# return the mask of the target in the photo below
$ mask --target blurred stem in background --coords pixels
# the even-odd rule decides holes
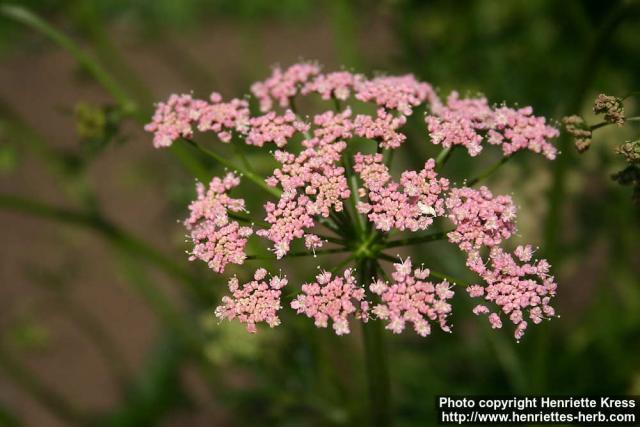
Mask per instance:
[[[632,1],[625,1],[613,5],[596,31],[587,34],[593,34],[593,38],[588,42],[589,47],[586,53],[577,78],[575,79],[576,85],[566,104],[565,109],[561,116],[573,114],[580,109],[599,68],[600,62],[610,40],[618,27],[624,20],[636,15],[640,9],[640,2]],[[549,209],[545,225],[544,248],[546,256],[558,271],[561,271],[563,259],[560,255],[564,249],[565,244],[562,240],[561,233],[564,228],[563,208],[566,204],[567,175],[569,166],[575,162],[575,154],[571,146],[571,140],[567,134],[563,133],[559,140],[559,150],[560,154],[554,163],[552,182],[549,195]],[[537,392],[547,389],[550,336],[547,331],[541,331],[536,338],[537,342],[536,351],[532,356],[532,365],[535,373],[532,377],[532,385]]]
[[[387,357],[387,352],[385,347],[382,321],[378,319],[371,319],[366,323],[362,323],[362,331],[364,346],[365,365],[369,392],[369,422],[371,426],[380,427],[387,427],[392,425],[392,420],[389,371]],[[362,259],[357,265],[360,283],[373,283],[377,275],[375,259]]]

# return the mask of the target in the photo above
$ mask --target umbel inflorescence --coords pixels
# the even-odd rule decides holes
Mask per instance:
[[[528,107],[491,106],[485,97],[463,98],[455,91],[442,101],[430,84],[416,80],[412,75],[370,77],[345,71],[323,73],[316,63],[305,62],[284,69],[275,68],[269,78],[250,87],[261,113],[252,114],[249,98],[226,100],[214,92],[207,101],[187,95],[174,95],[159,105],[146,130],[154,134],[154,147],[168,147],[175,142],[191,144],[230,166],[227,160],[199,146],[193,139],[196,132],[213,132],[222,143],[245,144],[268,149],[278,165],[268,177],[262,178],[247,164],[207,183],[197,183],[197,199],[189,205],[190,214],[184,223],[193,244],[190,259],[204,260],[213,271],[223,274],[228,264],[242,264],[255,257],[246,253],[248,238],[265,238],[275,259],[345,252],[346,258],[331,271],[323,271],[297,287],[293,299],[283,297],[283,287],[292,287],[284,276],[271,276],[261,267],[246,284],[234,277],[228,281],[229,292],[215,312],[220,319],[239,319],[251,333],[261,321],[272,327],[280,324],[278,313],[285,305],[312,319],[317,327],[331,326],[338,335],[350,333],[352,322],[379,319],[395,334],[410,326],[421,336],[429,335],[433,324],[448,332],[455,286],[448,277],[407,260],[399,260],[386,252],[395,247],[446,239],[466,254],[468,268],[477,275],[478,281],[465,287],[470,297],[480,300],[472,312],[486,317],[493,328],[500,328],[506,319],[514,324],[516,338],[520,339],[528,325],[555,316],[550,302],[556,293],[556,284],[546,260],[534,260],[531,246],[519,246],[512,254],[499,245],[515,233],[516,207],[509,195],[495,195],[486,187],[473,188],[480,179],[473,179],[457,187],[440,172],[454,148],[476,157],[487,145],[499,147],[503,155],[500,165],[517,151],[529,150],[554,160],[557,151],[549,141],[559,133]],[[424,136],[413,144],[434,144],[441,147],[440,155],[425,160],[421,170],[406,170],[396,177],[391,174],[392,154],[408,141],[402,127],[418,107],[424,107]],[[244,201],[231,195],[242,179],[256,184],[272,198],[265,203],[262,218],[249,218]],[[316,97],[316,102],[327,110],[303,118],[294,107],[301,97]],[[349,263],[370,266],[366,274],[357,276]],[[292,253],[292,243],[300,241],[308,251]],[[446,231],[433,232],[434,221],[448,225]],[[388,276],[379,261],[391,261],[393,269]],[[410,231],[415,236],[397,238]]]

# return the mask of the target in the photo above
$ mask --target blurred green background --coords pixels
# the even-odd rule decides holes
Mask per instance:
[[[174,92],[193,92],[203,98],[215,89],[226,96],[242,96],[252,81],[266,77],[275,62],[286,66],[302,58],[318,60],[329,70],[345,66],[361,72],[413,73],[436,86],[444,97],[451,90],[485,94],[491,101],[532,105],[536,113],[555,119],[577,112],[592,120],[591,105],[598,92],[620,95],[640,89],[640,5],[638,1],[447,1],[248,0],[30,1],[20,2],[99,61],[139,109],[127,110],[65,49],[53,42],[42,25],[25,26],[5,16],[0,17],[0,206],[0,426],[287,426],[362,425],[360,410],[366,403],[359,332],[338,339],[329,331],[313,329],[311,321],[285,313],[282,327],[249,336],[238,324],[217,324],[212,311],[225,289],[224,279],[186,259],[183,227],[178,223],[194,193],[194,177],[175,160],[177,156],[205,174],[220,173],[222,169],[186,150],[156,151],[142,129],[154,103]],[[409,333],[388,337],[394,415],[398,426],[434,425],[436,394],[640,394],[640,207],[631,203],[631,190],[609,180],[624,163],[612,152],[615,144],[638,135],[638,127],[603,129],[589,152],[578,156],[566,135],[558,140],[561,155],[552,163],[533,155],[522,155],[496,173],[487,184],[496,193],[512,194],[519,207],[519,234],[507,244],[533,243],[551,261],[560,287],[556,305],[561,318],[531,328],[519,344],[508,329],[494,331],[470,313],[470,303],[460,291],[454,302],[454,334],[435,333],[424,340]],[[468,278],[462,256],[447,244],[416,247],[411,256],[450,274]],[[420,111],[407,126],[413,141],[402,148],[401,165],[417,168],[433,150],[420,144]],[[455,155],[446,168],[459,181],[493,162],[499,153],[488,150],[477,160]],[[313,265],[277,263],[296,284],[308,279]],[[272,162],[250,151],[250,160],[266,175]],[[245,193],[258,213],[259,197]],[[329,269],[335,259],[317,260]],[[229,273],[247,274],[241,266]],[[632,99],[626,107],[638,111]]]

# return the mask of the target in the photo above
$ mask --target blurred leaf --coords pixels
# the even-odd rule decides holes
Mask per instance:
[[[43,325],[35,319],[30,317],[23,317],[14,324],[9,330],[8,337],[13,344],[19,349],[25,351],[35,351],[47,349],[51,341],[50,331]]]
[[[17,151],[13,145],[4,142],[0,142],[0,174],[9,174],[15,171],[19,163],[19,155]]]

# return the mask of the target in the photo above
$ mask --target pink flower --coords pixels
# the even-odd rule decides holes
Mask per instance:
[[[266,143],[271,142],[275,143],[277,147],[281,148],[285,146],[290,138],[297,132],[306,132],[309,127],[307,124],[297,119],[295,115],[291,110],[287,110],[283,116],[279,116],[274,112],[270,112],[265,115],[249,119],[249,130],[246,137],[245,142],[250,145],[261,147]]]
[[[361,191],[361,197],[367,196],[369,202],[361,202],[358,206],[358,211],[367,215],[368,219],[380,230],[389,231],[393,228],[400,230],[409,230],[413,231],[424,230],[433,222],[433,217],[444,215],[444,200],[440,195],[448,189],[449,181],[443,178],[438,178],[434,170],[435,160],[429,159],[425,164],[424,169],[419,172],[411,171],[406,171],[402,173],[400,184],[392,181],[387,168],[382,162],[381,154],[371,155],[365,155],[358,153],[355,157],[354,169],[360,176],[364,183],[365,190]]]
[[[386,328],[397,334],[403,331],[407,322],[412,323],[415,331],[419,335],[424,337],[430,334],[431,328],[429,321],[437,321],[443,331],[450,332],[450,326],[447,325],[446,320],[452,309],[447,301],[453,297],[454,293],[450,288],[449,282],[445,281],[435,284],[426,280],[431,272],[427,269],[412,269],[411,259],[407,258],[404,262],[394,264],[395,271],[392,275],[393,281],[391,285],[379,280],[369,286],[371,292],[380,296],[380,303],[373,307],[372,312],[380,319],[388,321]]]
[[[487,102],[486,98],[473,98],[460,100],[457,92],[452,92],[447,101],[447,106],[438,108],[434,111],[435,115],[430,115],[425,118],[432,142],[445,148],[449,148],[456,145],[465,146],[472,157],[477,155],[482,151],[481,143],[483,138],[478,131],[487,129],[492,115],[492,111]]]
[[[559,131],[555,128],[547,125],[544,117],[532,116],[532,107],[526,107],[518,109],[514,109],[502,107],[495,110],[494,114],[492,127],[488,133],[488,143],[493,144],[501,145],[505,155],[510,155],[518,151],[526,149],[543,155],[551,160],[555,159],[558,150],[547,140],[559,137]]]
[[[466,289],[471,297],[481,299],[472,311],[477,315],[486,315],[492,328],[500,328],[506,319],[514,324],[516,340],[522,337],[530,322],[535,324],[555,315],[551,303],[557,287],[545,260],[535,261],[531,246],[520,246],[511,254],[498,247],[516,232],[516,208],[510,196],[493,195],[488,188],[458,187],[436,171],[436,160],[426,157],[423,169],[391,171],[391,152],[407,142],[406,122],[415,109],[424,106],[428,114],[425,118],[431,142],[445,149],[463,145],[472,157],[480,153],[485,142],[499,146],[506,157],[524,148],[554,159],[557,151],[550,142],[559,133],[541,117],[534,116],[531,107],[517,109],[490,105],[485,97],[462,98],[453,91],[443,105],[430,84],[419,81],[412,75],[370,78],[346,71],[322,73],[319,64],[304,61],[287,68],[276,67],[268,78],[250,87],[263,112],[252,117],[248,97],[224,101],[218,93],[212,93],[208,100],[195,99],[190,95],[171,95],[167,101],[159,104],[146,130],[153,133],[153,145],[166,148],[180,138],[193,138],[195,132],[213,133],[224,143],[247,143],[252,153],[268,144],[277,165],[264,181],[278,197],[251,201],[264,203],[264,219],[255,235],[268,241],[275,259],[284,259],[295,245],[307,248],[294,255],[313,256],[327,241],[336,246],[316,254],[351,253],[346,263],[365,254],[385,259],[383,250],[401,245],[440,239],[441,233],[404,239],[386,235],[391,232],[417,232],[429,229],[437,218],[448,218],[455,227],[446,237],[467,254],[466,265],[482,279]],[[409,259],[394,265],[391,283],[376,278],[366,289],[357,283],[350,268],[339,277],[325,271],[304,286],[290,307],[314,320],[318,328],[331,325],[338,335],[349,333],[351,319],[367,322],[370,310],[367,294],[377,299],[372,311],[393,333],[401,333],[409,323],[420,336],[429,335],[433,321],[447,332],[453,292],[447,281],[429,281],[437,272],[414,267]],[[184,222],[193,246],[188,258],[204,260],[216,273],[223,273],[228,264],[243,264],[247,258],[246,245],[254,231],[245,215],[245,200],[231,197],[229,192],[240,184],[240,178],[232,172],[221,178],[213,178],[208,185],[196,184],[197,197],[189,206],[189,216]],[[278,325],[281,291],[287,280],[276,277],[266,280],[267,271],[259,268],[250,282],[240,285],[236,277],[229,281],[230,294],[215,311],[219,318],[240,320],[254,333],[258,322]],[[318,102],[301,104],[307,107],[330,104],[316,99],[333,100],[332,106],[302,119],[294,110],[298,97],[313,95]],[[222,162],[244,173],[245,178],[264,188],[259,169],[252,171],[246,158],[243,167],[231,160]]]
[[[216,272],[222,273],[227,263],[242,264],[246,258],[245,248],[248,238],[253,232],[252,228],[240,226],[237,222],[229,220],[228,211],[237,212],[245,210],[244,200],[230,198],[226,192],[240,183],[239,178],[230,172],[222,179],[214,176],[207,190],[202,183],[197,183],[197,199],[189,205],[190,215],[185,221],[184,225],[190,233],[190,237],[194,247],[190,254],[190,260],[199,259],[208,263],[209,267]]]
[[[320,237],[314,234],[306,234],[304,237],[305,247],[315,252],[315,249],[319,249],[323,246],[324,242]]]
[[[478,249],[482,246],[494,246],[500,244],[505,239],[509,238],[515,231],[516,209],[511,198],[507,196],[495,196],[484,186],[477,190],[465,187],[452,189],[446,201],[449,219],[455,224],[456,229],[448,234],[449,241],[457,245],[464,251],[468,252]]]
[[[447,105],[433,109],[431,114],[425,118],[432,142],[447,148],[457,145],[465,146],[471,156],[476,156],[481,152],[482,148],[481,144],[485,137],[490,144],[501,146],[504,154],[508,156],[520,150],[527,149],[541,154],[550,159],[554,159],[557,152],[556,148],[547,141],[560,135],[558,130],[546,124],[543,117],[532,116],[532,107],[517,109],[505,107],[491,108],[484,97],[478,98],[460,99],[458,93],[454,91],[448,98]]]
[[[368,304],[365,299],[365,290],[357,285],[351,269],[346,269],[343,274],[343,278],[339,276],[333,277],[331,273],[325,271],[316,276],[316,282],[302,284],[302,293],[292,301],[291,306],[298,313],[314,319],[317,327],[327,328],[329,319],[333,322],[333,329],[337,335],[350,334],[349,318],[353,316],[366,322],[368,318]]]
[[[404,134],[398,132],[397,130],[406,123],[406,117],[402,116],[396,117],[382,109],[378,109],[376,118],[375,119],[368,115],[358,115],[354,122],[354,131],[357,136],[363,137],[380,141],[381,148],[399,148],[406,138]]]
[[[195,100],[189,95],[177,95],[173,94],[165,103],[159,103],[157,106],[151,122],[144,127],[145,131],[154,133],[153,143],[155,148],[169,147],[173,142],[181,137],[189,137],[193,134],[192,124],[199,119],[200,109],[207,103],[199,100]]]
[[[467,289],[471,297],[482,297],[485,301],[493,303],[499,307],[499,312],[494,312],[489,315],[489,320],[493,328],[502,328],[501,314],[505,315],[516,327],[515,338],[520,340],[528,324],[526,317],[536,324],[541,322],[543,318],[555,316],[555,310],[550,306],[551,298],[555,296],[557,286],[553,277],[548,275],[549,265],[546,260],[531,262],[532,256],[531,246],[518,246],[514,252],[515,257],[498,247],[493,247],[490,252],[488,268],[481,260],[480,255],[476,252],[471,253],[468,263],[472,271],[478,274],[485,282],[486,286],[474,285]],[[475,314],[488,314],[489,310],[482,304],[473,309]]]
[[[158,148],[167,147],[181,137],[188,138],[193,137],[193,125],[197,124],[198,130],[202,132],[209,131],[215,132],[222,142],[230,142],[232,136],[231,131],[242,133],[248,129],[249,115],[248,103],[244,100],[234,99],[226,103],[222,102],[221,96],[214,92],[210,96],[211,103],[202,100],[194,99],[189,95],[171,95],[166,103],[158,103],[151,123],[145,126],[146,131],[154,133],[154,146]]]
[[[412,114],[412,108],[426,102],[436,103],[437,97],[431,86],[427,83],[417,81],[413,75],[405,75],[403,76],[384,76],[365,81],[357,85],[356,94],[356,99],[366,102],[373,101],[378,105],[387,109],[394,109],[407,116]]]
[[[273,252],[279,260],[289,252],[291,240],[304,237],[305,230],[314,227],[314,222],[312,217],[307,211],[307,206],[310,202],[308,197],[304,196],[296,196],[295,193],[285,192],[280,199],[277,205],[269,201],[265,206],[267,214],[266,221],[272,226],[268,229],[264,229],[258,230],[256,234],[261,237],[271,240],[274,244]]]
[[[311,81],[304,86],[301,93],[305,95],[314,92],[318,93],[323,100],[328,100],[334,97],[339,100],[347,100],[355,87],[362,83],[365,79],[364,75],[356,74],[344,71],[323,74],[319,74]]]
[[[247,100],[233,99],[226,103],[222,102],[221,96],[215,92],[210,95],[211,104],[203,105],[198,113],[198,130],[202,132],[211,131],[215,133],[222,142],[228,143],[231,139],[231,131],[236,131],[242,135],[248,131],[250,114]]]
[[[251,91],[258,99],[260,103],[260,108],[263,113],[272,110],[274,101],[281,107],[286,108],[290,107],[290,99],[297,95],[301,87],[313,77],[320,73],[320,67],[316,64],[307,62],[295,64],[283,71],[280,67],[275,67],[270,77],[264,81],[255,83],[251,86]]]
[[[246,324],[247,332],[256,333],[256,323],[265,322],[272,328],[281,324],[277,313],[281,308],[281,289],[287,285],[287,279],[275,276],[265,281],[267,273],[266,269],[260,268],[254,273],[254,280],[241,285],[236,277],[231,278],[227,284],[233,296],[223,296],[222,304],[215,309],[215,315],[220,319],[232,320],[236,319],[242,323]]]

